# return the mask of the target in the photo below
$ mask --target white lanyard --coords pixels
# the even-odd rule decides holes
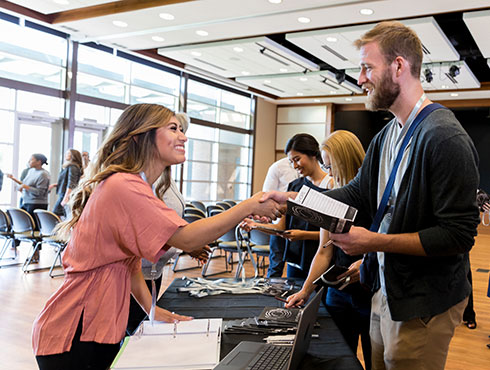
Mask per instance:
[[[156,300],[156,285],[155,281],[157,273],[156,268],[157,264],[153,262],[150,275],[151,279],[152,291],[152,299],[150,312],[149,314],[150,324],[153,325],[154,321],[155,314]],[[148,183],[147,178],[144,172],[143,171],[139,173],[140,177],[146,182]]]

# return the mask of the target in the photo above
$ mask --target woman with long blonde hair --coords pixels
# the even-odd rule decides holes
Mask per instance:
[[[359,268],[363,256],[349,256],[340,249],[331,244],[328,245],[328,232],[321,228],[319,246],[313,261],[307,278],[301,290],[288,298],[287,308],[305,303],[315,287],[313,282],[333,264],[344,267],[349,270],[336,278],[339,279],[345,278],[345,284],[328,288],[325,302],[328,310],[353,352],[357,354],[357,345],[361,336],[364,360],[367,370],[371,368],[371,349],[369,331],[371,294],[359,284]],[[338,130],[329,135],[323,142],[321,147],[324,164],[331,167],[331,173],[335,183],[335,188],[344,186],[355,177],[364,160],[365,152],[359,140],[353,133],[343,130]]]
[[[65,275],[63,284],[51,297],[34,323],[32,340],[37,362],[41,370],[52,369],[108,369],[119,349],[119,344],[124,336],[128,317],[130,292],[148,314],[151,307],[151,297],[141,271],[141,257],[156,262],[170,246],[189,252],[204,250],[202,246],[218,238],[248,215],[253,214],[274,218],[281,214],[278,204],[273,201],[260,202],[261,192],[217,216],[188,224],[154,194],[152,186],[163,172],[165,180],[158,184],[154,192],[161,196],[169,185],[169,166],[184,162],[186,137],[172,111],[157,104],[138,104],[129,107],[123,112],[111,133],[100,148],[88,175],[75,191],[72,200],[73,217],[62,225],[60,231],[69,240],[63,256]],[[192,319],[155,307],[155,320],[169,322]]]

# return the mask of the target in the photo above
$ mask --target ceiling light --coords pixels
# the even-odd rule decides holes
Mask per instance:
[[[197,30],[196,33],[197,35],[202,36],[208,36],[208,32],[203,30]]]
[[[245,50],[243,48],[239,47],[235,47],[232,49],[236,52],[242,52]]]
[[[128,26],[128,24],[127,23],[123,21],[115,20],[116,21],[112,21],[113,25],[119,27],[124,28]]]
[[[192,51],[191,54],[194,56],[198,57],[202,56],[202,53],[196,51]]]
[[[275,4],[279,4],[283,1],[281,0],[268,0],[270,3]]]
[[[338,40],[337,38],[332,36],[328,36],[326,39],[327,42],[337,42]]]
[[[269,84],[271,83],[271,80],[264,80],[264,83]]]
[[[288,72],[288,69],[284,68],[280,68],[280,72],[284,73]]]
[[[306,23],[310,23],[311,21],[311,19],[307,17],[300,17],[296,20],[298,20],[298,22],[306,24]]]
[[[245,76],[250,75],[250,72],[246,71],[245,71],[240,72],[243,74],[241,75],[247,75]]]
[[[332,91],[331,89],[330,94],[337,94],[337,92],[333,90]]]
[[[174,20],[175,18],[175,16],[171,14],[167,13],[161,13],[160,12],[159,17],[165,20]]]
[[[451,93],[450,96],[453,97],[457,97],[460,95],[457,93]]]
[[[320,99],[314,99],[314,102],[318,102],[316,103],[320,102]]]
[[[299,80],[303,82],[307,81],[308,79],[305,77],[300,77]]]
[[[351,100],[352,102],[352,98],[348,97],[346,97],[345,100],[350,102]]]
[[[442,85],[441,88],[443,89],[447,89],[450,87],[446,85]]]
[[[427,67],[424,71],[425,82],[430,83],[433,81],[433,75],[432,71],[428,68]]]
[[[303,96],[303,93],[299,92],[298,91],[297,96]]]
[[[360,9],[360,14],[365,15],[370,15],[374,14],[374,11],[372,9],[366,8]]]
[[[152,36],[152,40],[156,41],[157,42],[162,42],[166,40],[163,37],[159,36]]]

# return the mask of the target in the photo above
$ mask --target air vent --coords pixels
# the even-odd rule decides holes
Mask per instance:
[[[226,71],[226,69],[209,62],[203,60],[198,58],[193,58],[194,60],[209,66],[214,67],[212,68],[218,69],[222,71]]]
[[[422,49],[424,54],[426,55],[430,55],[431,53],[423,43],[422,45]]]
[[[454,84],[458,84],[458,81],[448,73],[446,72],[445,74],[448,79]]]
[[[322,47],[323,48],[335,56],[343,61],[347,61],[348,59],[331,48],[329,46],[325,45],[321,45]]]
[[[285,91],[269,85],[267,84],[261,84],[264,86],[270,89],[283,93],[285,93]]]

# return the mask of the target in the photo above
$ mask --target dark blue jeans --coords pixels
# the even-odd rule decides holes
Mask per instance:
[[[270,241],[269,264],[267,276],[268,278],[277,277],[282,277],[283,272],[284,268],[284,263],[283,258],[285,250],[285,239],[279,236],[271,235],[270,237]]]
[[[369,333],[370,319],[370,306],[367,301],[365,306],[360,306],[354,302],[351,294],[329,287],[326,298],[326,303],[327,309],[343,336],[349,346],[356,355],[359,336],[361,336],[362,347],[366,370],[371,370],[371,346]]]

